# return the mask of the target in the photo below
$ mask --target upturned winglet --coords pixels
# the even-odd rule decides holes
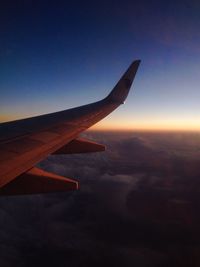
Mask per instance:
[[[130,89],[135,76],[141,60],[135,60],[129,67],[118,82],[110,93],[106,98],[108,101],[117,103],[122,104],[124,104],[125,99],[126,99]]]

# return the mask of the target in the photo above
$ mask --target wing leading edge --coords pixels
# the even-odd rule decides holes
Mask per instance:
[[[141,60],[135,60],[130,66],[107,97],[100,101],[90,104],[75,108],[53,113],[25,119],[0,124],[0,188],[6,185],[11,182],[17,177],[21,177],[35,166],[39,162],[44,159],[47,155],[58,152],[60,154],[61,151],[67,151],[67,144],[71,144],[70,153],[73,153],[72,145],[72,141],[76,144],[76,151],[81,151],[83,148],[83,142],[81,142],[76,138],[80,135],[79,134],[105,117],[114,110],[121,104],[123,104],[128,94]],[[27,192],[36,193],[48,192],[48,188],[46,185],[44,190],[42,190],[42,183],[44,175],[40,175],[38,185],[34,187],[34,190],[27,190]],[[94,151],[100,145],[91,144],[88,140],[88,146],[90,146],[88,152]],[[20,178],[19,192],[24,179]],[[61,190],[59,186],[59,191],[67,191],[67,187],[65,183],[65,189]],[[56,179],[56,174],[51,181],[51,185]],[[52,192],[53,185],[49,191]],[[86,146],[87,142],[84,141],[84,145]],[[78,145],[82,146],[78,150]],[[14,184],[16,183],[12,182],[12,189]],[[62,182],[58,185],[62,187]],[[56,191],[58,187],[54,186]],[[30,182],[30,186],[34,183]],[[8,194],[8,189],[5,193]],[[46,183],[47,179],[43,182]],[[77,139],[79,141],[73,141]],[[103,148],[98,150],[104,150]]]

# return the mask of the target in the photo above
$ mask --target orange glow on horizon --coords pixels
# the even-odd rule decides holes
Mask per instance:
[[[9,121],[16,120],[17,118],[17,116],[6,114],[0,114],[0,123],[6,122]]]
[[[25,115],[20,113],[12,114],[2,114],[4,113],[0,114],[0,123],[12,121],[23,119],[35,116],[39,115],[37,114],[32,113],[27,115],[27,114]]]
[[[113,120],[113,118],[106,118],[90,128],[90,130],[95,131],[200,131],[200,122],[198,125],[197,120],[192,120],[176,119],[172,120],[168,119],[160,119],[158,120],[154,119],[146,121],[143,119],[139,120],[134,120],[131,122],[127,120]],[[28,116],[22,116],[18,114],[0,114],[0,123],[29,117],[36,116],[36,114],[32,114]]]
[[[144,121],[135,121],[131,123],[126,121],[119,122],[119,120],[117,123],[106,121],[108,122],[104,121],[100,122],[92,127],[91,126],[91,130],[106,131],[112,130],[115,131],[133,131],[131,130],[138,131],[200,131],[200,123],[199,125],[195,119],[194,121],[190,120],[186,121],[182,120],[163,120],[161,121],[153,120],[148,122]]]

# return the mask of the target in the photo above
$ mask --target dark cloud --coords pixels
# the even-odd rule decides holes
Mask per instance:
[[[199,227],[200,219],[199,210],[200,206],[199,189],[199,179],[200,171],[198,167],[200,162],[198,155],[200,150],[200,139],[198,134],[166,134],[140,133],[136,134],[128,133],[90,133],[86,136],[107,145],[107,151],[102,153],[64,156],[51,156],[38,165],[43,168],[65,176],[79,178],[82,190],[75,192],[32,196],[10,197],[4,197],[0,199],[0,266],[49,266],[140,266],[198,266],[200,262],[199,251],[200,245],[199,241],[200,233]]]

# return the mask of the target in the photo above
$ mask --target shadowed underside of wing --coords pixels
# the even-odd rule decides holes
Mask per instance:
[[[73,140],[66,145],[62,147],[58,150],[53,153],[54,154],[73,154],[97,152],[105,151],[105,146],[101,144],[88,140],[84,138],[78,138]]]
[[[105,117],[120,105],[123,103],[127,96],[131,86],[140,62],[139,60],[133,62],[111,92],[105,99],[91,104],[67,110],[16,121],[4,123],[0,124],[0,188],[6,185],[10,182],[13,189],[13,184],[18,183],[12,180],[25,173],[48,155],[54,153],[57,151],[67,151],[67,144],[71,145],[71,151],[68,147],[68,153],[73,153],[73,149],[77,151],[86,150],[85,152],[99,151],[104,150],[103,146],[87,141],[83,142],[75,141],[79,135],[79,134]],[[34,193],[53,192],[47,187],[42,187],[42,180],[47,179],[35,172],[34,179],[32,174],[32,182],[38,175],[40,183],[36,183],[37,187],[32,184],[29,177],[29,183],[32,190],[27,188],[27,183],[25,187],[27,191]],[[60,191],[67,191],[66,183],[58,183],[61,187],[63,184],[63,190],[57,190]],[[20,187],[23,187],[24,179],[20,178]],[[50,180],[55,182],[56,176],[55,177]],[[74,142],[74,149],[73,146],[73,140]],[[43,182],[49,181],[48,179]],[[88,145],[88,151],[86,148]]]
[[[50,173],[35,167],[32,168],[32,169],[21,175],[17,177],[10,182],[4,186],[0,188],[0,195],[11,195],[32,194],[39,193],[60,192],[73,190],[77,190],[79,187],[78,182],[72,179],[67,178],[56,174]]]

